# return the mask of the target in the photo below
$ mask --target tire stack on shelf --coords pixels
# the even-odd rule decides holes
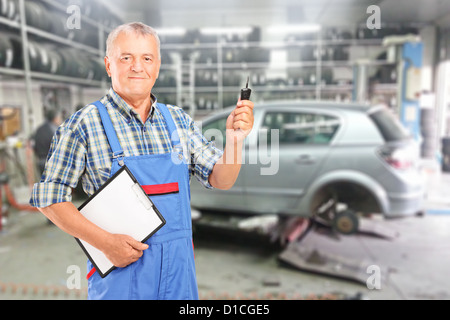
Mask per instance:
[[[350,64],[346,65],[345,62],[350,60],[350,41],[353,37],[352,31],[343,29],[327,28],[322,31],[322,44],[318,47],[318,36],[314,33],[299,35],[288,35],[285,40],[288,46],[288,62],[296,62],[300,61],[305,64],[299,67],[291,68],[288,71],[288,85],[305,89],[299,92],[292,98],[309,99],[315,99],[312,94],[313,86],[308,92],[308,86],[347,85],[352,83],[348,79]],[[334,99],[336,92],[330,91],[328,95],[325,90],[322,98],[328,99],[328,96]],[[319,60],[323,63],[319,71],[317,68],[317,62]],[[335,62],[339,62],[343,66],[337,66]],[[293,46],[297,42],[301,44],[298,46]],[[293,45],[291,49],[290,44]]]
[[[94,53],[99,44],[99,30],[91,24],[81,20],[81,29],[69,29],[67,24],[70,14],[64,12],[45,2],[25,0],[25,14],[27,25],[30,29],[28,36],[28,51],[31,71],[36,72],[99,81],[106,77],[102,56]],[[18,69],[24,69],[22,47],[23,41],[17,29],[2,24],[0,35],[0,67]],[[123,22],[109,12],[107,8],[93,0],[62,0],[54,3],[66,7],[73,5],[80,6],[81,16],[103,24],[106,28],[111,28]],[[0,16],[20,23],[18,0],[0,0]],[[62,44],[67,42],[67,40],[92,48],[91,52]],[[48,33],[49,37],[55,37],[54,41],[38,36],[41,31]]]
[[[199,51],[197,56],[196,63],[201,64],[205,64],[209,65],[216,64],[217,62],[217,49],[206,48]]]
[[[49,10],[42,4],[38,2],[25,1],[25,14],[27,25],[42,30],[49,31],[51,26],[51,15]]]
[[[0,16],[8,19],[14,21],[19,21],[19,19],[18,0],[1,0],[0,3]]]
[[[196,105],[198,110],[215,110],[219,108],[219,105],[217,99],[217,95],[215,94],[202,94],[196,98]]]
[[[222,96],[222,106],[235,105],[237,95],[234,90],[238,91],[244,82],[242,78],[251,77],[249,84],[259,91],[258,98],[262,100],[285,99],[318,99],[342,101],[350,101],[352,97],[352,88],[354,73],[354,61],[381,51],[381,40],[384,36],[412,33],[417,33],[416,28],[384,27],[380,30],[369,30],[366,25],[357,29],[327,28],[318,33],[288,35],[280,50],[286,50],[288,66],[272,73],[271,70],[279,67],[269,64],[275,57],[273,49],[258,43],[261,39],[259,28],[245,39],[240,37],[206,36],[198,30],[188,30],[179,42],[179,48],[170,49],[181,56],[184,64],[192,63],[191,58],[195,57],[195,88],[193,93],[198,109],[214,109],[213,101],[217,101]],[[375,66],[370,66],[371,83],[397,84],[397,70],[395,65],[382,61]],[[395,103],[394,86],[371,86],[376,94],[380,90]],[[171,95],[176,96],[174,88]],[[216,51],[222,49],[221,55]],[[377,48],[372,53],[372,47]],[[287,77],[283,74],[286,69]],[[380,56],[379,60],[386,60]],[[190,85],[187,81],[183,85]]]
[[[217,69],[200,69],[196,71],[195,80],[195,82],[196,86],[201,87],[211,87],[217,86],[218,82],[218,74]]]
[[[54,51],[49,50],[46,46],[40,44],[34,41],[28,41],[28,52],[30,63],[30,68],[32,71],[55,74],[60,74],[62,66],[62,60],[60,56]],[[22,39],[18,36],[11,36],[8,40],[10,41],[14,58],[13,64],[10,67],[17,69],[23,69],[24,65],[23,62]]]
[[[242,62],[251,63],[269,63],[270,61],[270,50],[265,48],[257,47],[248,47],[250,48],[242,49],[241,54],[242,58],[241,59]]]
[[[369,29],[365,24],[358,27],[355,33],[357,39],[381,39],[387,36],[396,35],[418,34],[418,29],[414,27],[407,26],[391,25],[381,25],[381,29]]]
[[[105,73],[102,60],[91,55],[69,48],[59,48],[47,44],[45,45],[34,41],[28,40],[28,51],[31,71],[85,79],[90,80],[101,80]],[[22,39],[18,36],[4,37],[0,35],[0,66],[9,68],[24,69],[22,49]]]
[[[430,108],[421,108],[420,114],[421,134],[423,140],[421,146],[421,156],[424,158],[434,158],[436,154],[437,148],[437,141],[435,125],[435,113],[434,109]],[[450,149],[446,150],[450,156]]]
[[[446,172],[450,172],[450,137],[446,137],[442,138],[442,171]]]
[[[0,33],[0,67],[11,68],[13,67],[14,63],[14,62],[16,58],[14,54],[13,46],[10,40],[7,36],[2,33]]]
[[[331,41],[331,43],[325,45],[329,49],[327,53],[326,59],[334,61],[347,61],[349,58],[349,44],[344,42],[352,39],[353,35],[351,31],[347,30],[338,30],[335,28],[328,28],[325,33],[324,37],[325,41]]]

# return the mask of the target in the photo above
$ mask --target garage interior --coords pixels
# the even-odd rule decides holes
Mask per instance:
[[[193,211],[195,252],[200,299],[350,299],[429,300],[450,298],[450,284],[445,272],[449,268],[450,204],[446,191],[450,181],[450,2],[445,0],[273,0],[224,1],[138,0],[1,0],[0,5],[0,144],[1,148],[0,195],[0,299],[86,299],[87,283],[83,275],[75,288],[70,288],[71,266],[79,266],[84,275],[86,258],[72,237],[47,223],[46,218],[28,205],[32,185],[40,179],[38,163],[32,144],[34,134],[50,112],[58,112],[65,119],[80,108],[102,97],[112,86],[103,65],[106,37],[113,28],[125,22],[140,21],[156,28],[161,39],[162,68],[153,92],[160,102],[180,106],[197,122],[235,104],[248,78],[255,104],[279,100],[304,100],[383,104],[389,107],[420,145],[421,170],[426,178],[426,194],[423,216],[386,221],[364,221],[359,234],[337,235],[324,226],[303,222],[291,227],[287,241],[297,245],[289,247],[273,241],[262,230],[273,221],[269,219],[240,221],[248,227],[232,228],[211,212],[209,222],[198,218],[202,213]],[[383,276],[381,282],[369,282],[370,266],[376,266]],[[86,198],[78,187],[73,193],[80,205]],[[410,44],[415,49],[411,57],[402,58]],[[317,263],[304,264],[309,259]],[[299,256],[308,257],[300,262]]]

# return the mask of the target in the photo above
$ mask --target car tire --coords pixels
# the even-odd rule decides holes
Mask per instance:
[[[348,235],[353,234],[357,232],[359,227],[359,221],[358,217],[354,211],[350,210],[342,210],[344,211],[337,212],[334,217],[332,222],[332,226],[334,230],[340,233]]]

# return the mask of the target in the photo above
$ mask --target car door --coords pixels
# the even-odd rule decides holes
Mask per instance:
[[[247,155],[247,163],[243,172],[245,184],[245,192],[247,204],[253,211],[261,213],[282,213],[293,209],[300,198],[305,192],[330,150],[331,143],[339,127],[340,122],[337,116],[321,113],[314,110],[303,110],[298,108],[288,109],[274,108],[266,111],[263,116],[257,138],[251,142]]]
[[[196,181],[191,181],[191,206],[200,209],[241,210],[245,210],[246,206],[243,191],[243,177],[240,175],[231,189],[227,190],[212,189],[212,190],[206,188]],[[225,143],[226,121],[230,113],[225,113],[203,123],[202,126],[202,131],[206,139],[210,141],[214,141],[215,145],[218,149],[223,150]]]

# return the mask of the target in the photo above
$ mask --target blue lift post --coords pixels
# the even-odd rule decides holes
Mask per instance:
[[[401,56],[403,67],[401,70],[400,92],[399,101],[400,120],[405,127],[409,130],[412,135],[416,140],[420,140],[421,135],[420,120],[420,107],[419,102],[420,84],[420,69],[422,66],[422,60],[423,44],[420,42],[407,42],[401,45],[402,52]]]

